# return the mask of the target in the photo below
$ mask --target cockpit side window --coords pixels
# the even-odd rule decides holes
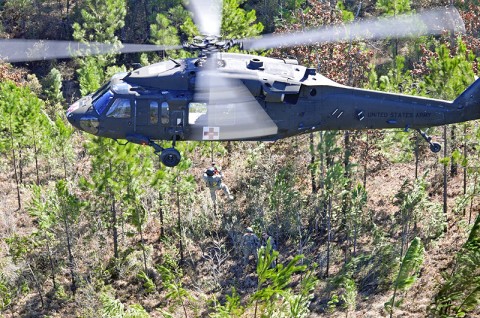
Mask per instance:
[[[102,95],[95,100],[94,99],[93,105],[97,113],[100,115],[104,112],[107,106],[113,97],[114,96],[112,92],[109,90]]]
[[[131,116],[131,108],[130,99],[121,98],[117,98],[113,103],[106,115],[107,117],[120,118],[130,118]]]

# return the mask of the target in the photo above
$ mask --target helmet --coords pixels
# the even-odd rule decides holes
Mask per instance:
[[[246,230],[248,233],[253,233],[253,231],[252,227],[247,227]]]
[[[209,176],[213,176],[215,173],[215,169],[212,167],[211,167],[206,170],[206,174]]]

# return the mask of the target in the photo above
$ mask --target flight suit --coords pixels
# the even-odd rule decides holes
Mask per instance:
[[[242,242],[243,260],[243,262],[244,266],[248,264],[250,255],[254,256],[256,263],[258,256],[257,252],[260,245],[260,241],[258,237],[252,232],[248,232],[244,234]]]
[[[231,194],[227,185],[222,182],[222,175],[219,173],[214,174],[213,176],[209,176],[205,173],[204,172],[203,178],[207,185],[210,191],[211,197],[213,202],[216,203],[216,191],[218,190],[222,190],[230,199],[234,199],[233,198]]]

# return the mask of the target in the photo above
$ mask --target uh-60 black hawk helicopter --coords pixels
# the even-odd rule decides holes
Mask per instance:
[[[312,131],[399,128],[418,130],[434,152],[440,151],[440,145],[419,129],[435,126],[472,120],[480,118],[480,79],[474,83],[454,101],[447,101],[353,88],[338,84],[317,73],[315,69],[298,65],[296,60],[271,58],[254,55],[222,52],[234,45],[249,49],[262,49],[347,40],[360,37],[370,39],[438,34],[447,30],[464,31],[463,22],[454,8],[436,9],[417,14],[356,23],[345,27],[316,29],[300,33],[281,35],[266,35],[262,37],[240,40],[223,40],[219,37],[222,0],[191,0],[189,8],[200,31],[207,36],[197,38],[191,43],[183,45],[183,49],[200,52],[199,57],[177,60],[172,59],[113,76],[110,81],[93,94],[84,97],[70,106],[67,112],[68,121],[77,128],[92,134],[152,146],[166,166],[176,166],[182,157],[174,147],[177,140],[213,141],[219,140],[271,141]],[[26,49],[31,43],[19,42],[15,53],[10,52],[11,56],[21,60],[51,58],[91,54],[93,45],[97,53],[112,51],[109,44],[92,43],[87,53],[72,51],[72,42],[46,42],[47,48],[36,53]],[[124,45],[120,52],[173,49],[181,47]],[[165,149],[154,141],[171,139],[173,146]],[[20,57],[18,49],[30,52],[28,57]],[[84,49],[86,45],[76,43],[77,48]],[[59,53],[68,46],[71,52]]]

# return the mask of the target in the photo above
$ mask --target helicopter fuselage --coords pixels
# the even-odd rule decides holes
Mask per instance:
[[[480,118],[480,84],[478,80],[454,101],[449,101],[353,88],[336,83],[319,74],[313,69],[298,65],[297,60],[276,59],[252,55],[229,53],[219,53],[214,60],[216,70],[208,75],[209,58],[197,58],[178,60],[170,60],[143,67],[131,72],[117,74],[97,92],[83,98],[72,105],[67,112],[67,119],[76,127],[94,135],[118,139],[125,139],[140,143],[146,140],[275,140],[303,133],[322,130],[349,130],[394,128],[415,129],[465,121]],[[200,84],[203,79],[211,82],[204,93]],[[244,95],[248,95],[244,102]]]

